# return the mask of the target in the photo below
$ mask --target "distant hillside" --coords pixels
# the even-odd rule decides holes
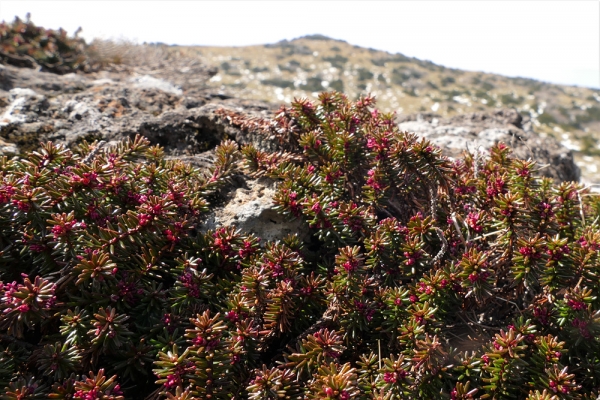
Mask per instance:
[[[241,97],[264,100],[275,103],[289,102],[295,97],[314,96],[320,91],[333,89],[344,92],[352,98],[368,91],[377,96],[379,108],[385,111],[396,111],[400,114],[432,112],[445,116],[512,106],[531,121],[538,133],[554,136],[575,152],[585,180],[597,181],[595,174],[600,165],[600,90],[553,84],[522,78],[511,78],[499,75],[447,68],[432,62],[377,50],[364,48],[320,35],[311,35],[293,40],[264,45],[240,47],[186,47],[184,51],[198,54],[206,63],[218,67],[219,73],[210,80],[211,86]]]

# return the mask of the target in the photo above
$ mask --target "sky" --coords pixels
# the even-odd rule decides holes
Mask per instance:
[[[181,45],[238,46],[272,43],[285,39],[289,40],[309,34],[321,34],[357,45],[407,55],[448,67],[530,78],[548,82],[600,89],[600,2],[594,1],[310,1],[146,1],[104,0],[54,1],[2,0],[0,4],[0,20],[12,21],[16,15],[22,18],[30,11],[34,24],[55,29],[61,27],[73,34],[78,27],[83,27],[82,37],[89,41],[96,37],[107,39],[125,39],[137,42],[158,42]]]

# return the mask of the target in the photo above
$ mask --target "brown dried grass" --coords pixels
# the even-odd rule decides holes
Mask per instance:
[[[167,45],[152,45],[144,44],[140,45],[126,39],[112,40],[98,39],[94,39],[87,48],[87,54],[91,65],[99,69],[110,69],[115,66],[128,67],[144,67],[152,69],[161,68],[168,62],[173,61],[173,56],[176,56],[176,52],[173,52]]]
[[[185,88],[196,87],[203,87],[208,79],[217,73],[217,69],[206,64],[206,62],[196,50],[177,46],[170,46],[162,44],[139,44],[126,39],[110,40],[94,39],[87,48],[88,58],[91,72],[101,70],[120,73],[148,74],[158,78],[166,79],[175,84]]]

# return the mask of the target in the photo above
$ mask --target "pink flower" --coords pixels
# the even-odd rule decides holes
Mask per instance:
[[[552,209],[552,205],[549,204],[545,202],[541,202],[538,206],[541,210],[540,215],[542,219],[547,219],[555,215]]]
[[[20,211],[27,212],[30,210],[31,206],[32,205],[28,202],[25,202],[17,200],[13,200],[13,204],[17,206],[17,207]]]
[[[567,302],[567,305],[572,309],[576,311],[586,309],[586,306],[584,302],[573,300],[569,299]]]
[[[255,251],[256,250],[252,248],[252,244],[250,241],[244,240],[243,244],[243,248],[238,251],[240,257],[244,258],[254,253]]]
[[[282,276],[284,273],[284,269],[282,265],[278,263],[269,262],[268,265],[272,272],[272,276],[275,277]]]
[[[397,379],[397,374],[394,372],[386,372],[384,375],[384,381],[387,383],[396,383]]]
[[[312,294],[314,290],[313,287],[312,287],[308,286],[310,287],[305,287],[300,289],[300,291],[303,295],[307,296]]]
[[[18,305],[17,309],[19,312],[24,313],[28,312],[30,310],[30,306],[27,304],[23,304],[19,306]]]
[[[488,185],[486,189],[486,194],[487,192],[488,197],[492,198],[497,196],[498,194],[502,193],[506,193],[506,189],[504,188],[505,182],[500,178],[496,178],[498,179],[491,179],[488,181]]]
[[[422,293],[429,289],[429,293],[428,294],[431,292],[431,288],[424,282],[419,282],[418,285],[417,291],[420,293]]]
[[[376,170],[372,169],[367,172],[367,173],[369,177],[366,182],[367,185],[371,187],[377,192],[382,191],[383,187],[376,177],[375,174]]]
[[[223,229],[219,229],[213,234],[214,240],[214,246],[225,254],[227,255],[230,254],[231,250],[231,246],[228,239],[219,237],[219,235],[223,233],[224,231]]]
[[[179,240],[179,238],[173,232],[171,229],[167,229],[163,231],[163,235],[165,235],[168,241],[174,243],[178,242]]]
[[[167,380],[164,384],[164,385],[166,388],[170,388],[174,387],[179,386],[181,382],[181,378],[177,375],[175,374],[171,374],[167,376]]]
[[[480,224],[480,220],[481,214],[472,212],[470,213],[469,213],[466,219],[466,221],[469,227],[473,229],[478,233],[482,232],[483,228]]]
[[[112,389],[111,394],[114,395],[119,396],[123,394],[121,390],[119,389],[121,389],[119,384],[118,384]]]
[[[535,308],[534,311],[534,315],[539,321],[542,325],[548,325],[549,321],[550,314],[547,308]]]
[[[95,400],[99,399],[101,394],[99,392],[99,388],[95,387],[88,392],[84,392],[84,390],[80,390],[74,393],[74,399],[89,400]]]
[[[319,202],[315,202],[311,208],[311,210],[315,212],[315,213],[319,213],[321,210],[321,206]]]
[[[534,259],[538,259],[542,256],[536,252],[534,248],[530,247],[526,246],[528,247],[520,247],[519,250],[520,254],[526,257]]]
[[[482,272],[474,272],[469,275],[468,278],[471,283],[482,282],[486,281],[490,274],[486,271]]]
[[[232,322],[237,322],[239,319],[239,315],[236,311],[232,310],[230,310],[230,311],[226,313],[226,317]]]
[[[458,397],[458,393],[456,388],[454,388],[451,393],[451,400],[456,400]]]
[[[530,170],[526,167],[521,168],[523,169],[518,169],[517,172],[518,175],[522,177],[526,177],[530,176]]]
[[[369,149],[374,148],[377,144],[375,138],[371,137],[369,137],[367,141],[367,146]]]
[[[55,225],[51,230],[54,236],[54,240],[58,240],[61,237],[65,236],[75,228],[84,229],[88,226],[83,222],[79,222],[75,220],[71,221],[65,222],[61,225]]]
[[[342,264],[343,268],[348,272],[353,272],[356,268],[356,263],[348,261],[346,261],[346,262]]]

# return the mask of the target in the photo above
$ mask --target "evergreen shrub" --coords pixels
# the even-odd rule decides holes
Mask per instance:
[[[140,137],[108,148],[89,143],[74,151],[49,143],[21,158],[0,158],[0,387],[5,387],[2,399],[387,399],[479,398],[500,399],[596,399],[600,389],[599,200],[578,183],[556,183],[538,176],[534,162],[511,158],[509,149],[500,142],[486,154],[469,154],[451,162],[432,143],[397,129],[393,115],[378,113],[370,96],[351,102],[341,93],[322,93],[317,102],[298,100],[280,109],[272,120],[247,117],[234,111],[220,110],[220,115],[242,129],[274,137],[281,149],[272,153],[227,141],[217,148],[214,168],[204,172],[178,161],[165,161],[162,150]],[[273,178],[279,183],[274,201],[280,213],[305,222],[313,240],[303,241],[296,234],[276,242],[261,243],[259,238],[226,226],[202,233],[198,225],[232,172],[243,166],[248,174]]]
[[[32,68],[39,67],[47,71],[57,73],[67,73],[88,68],[88,60],[85,41],[77,36],[71,37],[62,28],[58,30],[47,29],[35,25],[27,15],[25,22],[16,16],[12,23],[0,22],[0,60],[13,65]]]

